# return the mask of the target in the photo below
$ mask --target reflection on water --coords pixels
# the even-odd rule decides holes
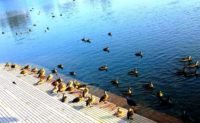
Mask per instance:
[[[6,32],[4,35],[0,34],[0,61],[3,62],[7,61],[21,63],[31,63],[40,65],[52,69],[58,64],[63,63],[65,68],[62,73],[66,74],[71,71],[77,71],[77,79],[90,83],[96,83],[97,86],[120,95],[122,92],[126,91],[129,86],[133,88],[134,95],[133,98],[139,102],[145,105],[166,113],[174,115],[178,117],[181,115],[181,111],[185,109],[190,112],[193,117],[199,116],[200,101],[199,78],[191,78],[177,77],[175,74],[175,69],[181,66],[176,59],[183,56],[192,55],[195,60],[199,60],[200,34],[199,23],[200,19],[199,12],[200,5],[198,0],[168,0],[164,1],[156,0],[142,0],[138,1],[134,0],[78,0],[74,1],[70,0],[50,0],[46,1],[34,0],[0,0],[0,31]],[[176,102],[173,108],[169,109],[164,109],[160,107],[154,93],[159,90],[163,90],[164,94],[172,97]],[[152,80],[157,88],[152,92],[145,91],[142,86],[145,82]],[[127,73],[130,69],[137,67],[141,75],[136,78],[128,76]],[[99,72],[98,67],[106,64],[110,67],[108,72]],[[120,85],[118,89],[109,82],[113,79],[120,79]],[[145,54],[143,58],[136,58],[133,53],[142,50]],[[92,44],[83,43],[79,40],[84,37],[91,38]],[[102,49],[108,45],[110,49],[110,53],[104,53]],[[106,34],[111,31],[113,35],[111,38]]]

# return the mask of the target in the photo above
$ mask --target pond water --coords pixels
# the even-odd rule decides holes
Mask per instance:
[[[0,0],[0,62],[11,62],[23,64],[31,63],[40,65],[51,69],[55,68],[57,64],[63,64],[65,68],[58,71],[66,75],[71,71],[75,71],[77,74],[76,79],[78,79],[119,95],[129,87],[133,87],[133,99],[147,107],[179,117],[180,117],[183,110],[187,111],[196,122],[200,114],[200,78],[188,78],[176,75],[176,69],[182,67],[182,64],[178,62],[178,59],[185,56],[191,55],[194,60],[199,60],[200,44],[200,1],[198,0],[100,0],[49,0],[44,2],[44,0]],[[174,104],[172,108],[162,108],[159,104],[155,94],[158,90],[162,90],[164,94],[173,98]],[[148,81],[152,81],[156,87],[154,91],[145,91],[142,85]],[[127,74],[132,68],[137,68],[140,73],[139,77],[132,77]],[[119,79],[120,83],[118,88],[109,82],[113,79]],[[98,70],[99,67],[106,64],[109,68],[108,72]],[[140,58],[133,55],[138,51],[144,51],[144,57]],[[80,40],[84,37],[90,38],[92,43],[85,43]],[[109,53],[103,52],[103,48],[108,46],[111,49]],[[112,37],[107,35],[108,32],[112,32]]]

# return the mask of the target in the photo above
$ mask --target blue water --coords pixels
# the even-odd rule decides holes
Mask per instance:
[[[77,71],[76,78],[85,82],[94,84],[99,87],[120,95],[124,91],[126,91],[129,86],[133,88],[134,92],[133,98],[139,103],[156,110],[180,117],[182,110],[187,110],[194,119],[199,120],[198,117],[200,114],[200,78],[186,78],[175,75],[176,69],[182,67],[177,59],[184,56],[192,55],[194,60],[199,60],[200,44],[200,0],[78,0],[74,1],[70,0],[49,0],[44,2],[39,0],[0,0],[0,62],[11,62],[23,64],[31,63],[40,65],[52,69],[58,64],[62,63],[65,68],[61,73],[66,75],[71,71]],[[164,109],[159,106],[157,99],[154,95],[157,90],[162,90],[164,94],[172,97],[175,101],[175,106],[169,109]],[[153,81],[156,87],[155,92],[150,92],[143,89],[142,85],[150,80]],[[140,73],[140,77],[132,77],[127,75],[128,71],[136,66]],[[98,71],[98,67],[107,63],[109,68],[108,72],[102,72]],[[120,80],[120,84],[119,88],[112,85],[109,81],[116,78]],[[141,50],[145,53],[143,59],[135,57],[134,53]],[[80,42],[83,37],[91,38],[92,44]],[[102,48],[110,46],[110,53],[103,52]],[[112,32],[113,36],[109,37],[106,33]],[[45,32],[47,26],[51,29]],[[1,33],[2,31],[6,33],[3,36]],[[51,17],[55,14],[55,18]],[[27,31],[31,28],[31,32]],[[31,8],[34,8],[31,12]]]

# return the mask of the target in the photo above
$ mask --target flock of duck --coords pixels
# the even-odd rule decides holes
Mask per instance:
[[[89,87],[85,84],[81,84],[79,81],[75,80],[70,80],[67,83],[61,78],[60,77],[56,79],[56,76],[58,76],[58,73],[54,70],[51,71],[51,74],[47,75],[46,76],[46,72],[44,68],[39,69],[35,67],[36,68],[31,68],[30,64],[23,67],[18,66],[20,65],[7,63],[6,62],[4,70],[5,69],[12,69],[21,68],[20,74],[25,75],[31,74],[38,75],[35,77],[39,78],[39,81],[34,85],[40,85],[46,83],[52,83],[50,84],[54,87],[53,88],[51,91],[52,95],[53,94],[63,93],[63,97],[59,100],[64,103],[67,101],[67,97],[65,93],[63,92],[68,92],[71,94],[76,91],[78,90],[80,93],[79,95],[72,100],[71,99],[71,103],[77,103],[83,101],[85,101],[85,106],[88,107],[92,107],[93,105],[100,104],[106,104],[109,98],[108,92],[104,91],[104,94],[97,100],[94,95],[90,94],[89,93]],[[134,111],[134,108],[132,107],[130,107],[127,112],[127,119],[133,120]],[[118,117],[121,117],[126,113],[119,108],[117,108],[117,110],[115,114],[114,115]],[[127,101],[129,105],[134,106],[135,106],[134,102],[130,102],[133,100],[128,100],[130,101]],[[57,68],[62,69],[64,69],[63,65],[59,64],[61,65],[57,65]],[[13,84],[17,84],[16,82],[12,82]]]
[[[180,76],[191,77],[200,77],[200,73],[198,72],[199,66],[200,66],[199,61],[197,61],[193,62],[192,57],[193,56],[187,56],[187,57],[180,59],[180,62],[184,63],[182,68],[177,70],[176,74]]]

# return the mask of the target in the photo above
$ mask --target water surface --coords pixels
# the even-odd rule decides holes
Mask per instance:
[[[52,69],[58,64],[62,63],[66,69],[58,71],[66,75],[71,71],[77,71],[76,78],[88,83],[92,83],[101,88],[110,91],[119,95],[130,86],[134,89],[134,94],[133,98],[138,102],[146,106],[175,116],[180,117],[182,110],[187,110],[194,119],[198,119],[200,106],[200,78],[186,78],[175,75],[176,69],[182,66],[177,59],[184,56],[192,55],[195,60],[199,60],[200,44],[200,0],[166,0],[164,1],[158,0],[78,0],[74,1],[70,0],[50,0],[46,1],[34,0],[0,0],[0,32],[5,32],[5,35],[0,34],[0,62],[6,62],[6,61],[24,64],[30,63],[40,65]],[[175,99],[175,104],[172,108],[168,109],[160,107],[154,93],[161,89],[165,95],[169,95]],[[156,87],[155,91],[151,92],[143,90],[142,85],[148,81],[153,81]],[[127,75],[128,71],[136,67],[140,71],[140,76],[136,78]],[[98,71],[98,67],[105,64],[109,66],[109,72],[102,72]],[[109,82],[113,79],[119,79],[121,83],[118,89]],[[93,39],[91,44],[80,42],[82,37],[87,37]],[[145,54],[142,59],[134,56],[134,53],[141,50]],[[103,52],[102,47],[110,46],[110,53]],[[106,34],[111,31],[114,36],[110,37]],[[51,30],[45,30],[48,26]],[[54,14],[55,18],[51,18]]]

